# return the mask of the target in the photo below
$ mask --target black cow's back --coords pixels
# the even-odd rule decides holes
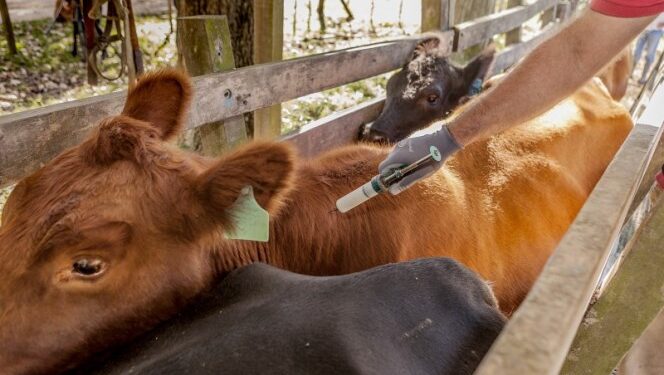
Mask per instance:
[[[151,332],[120,353],[114,353],[111,360],[92,359],[95,364],[79,369],[80,373],[125,374],[432,374],[471,374],[502,328],[504,321],[486,285],[471,272],[453,260],[441,258],[432,258],[378,267],[354,274],[331,277],[314,277],[295,274],[263,264],[248,265],[231,273],[211,291],[176,318]]]

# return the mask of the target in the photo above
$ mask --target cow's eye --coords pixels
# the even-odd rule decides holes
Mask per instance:
[[[439,96],[435,94],[432,94],[427,96],[427,100],[428,102],[433,104],[434,103],[438,100]]]
[[[72,272],[81,276],[87,277],[94,276],[101,274],[104,270],[104,262],[100,259],[79,259],[73,263],[72,268]]]

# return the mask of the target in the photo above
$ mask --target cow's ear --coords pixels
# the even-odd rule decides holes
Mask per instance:
[[[182,128],[192,94],[192,86],[189,77],[184,73],[175,69],[165,69],[153,72],[147,73],[139,78],[137,83],[130,87],[125,105],[122,114],[149,123],[158,130],[162,139],[167,140],[176,135]]]
[[[436,32],[430,32],[422,35],[422,39],[418,42],[415,48],[411,57],[411,61],[416,59],[422,57],[429,55],[441,57],[443,56],[446,49],[443,45],[445,41],[442,33]]]
[[[213,216],[223,220],[227,213],[227,209],[232,206],[245,186],[251,186],[257,203],[273,215],[277,213],[282,204],[286,192],[290,189],[294,166],[295,154],[291,146],[284,143],[259,141],[250,143],[223,157],[198,178],[196,189],[204,207],[213,212]]]
[[[463,68],[455,68],[458,70],[460,77],[459,82],[455,89],[454,96],[461,98],[476,95],[482,87],[483,82],[489,78],[495,57],[495,46],[490,44],[477,56],[472,60]]]

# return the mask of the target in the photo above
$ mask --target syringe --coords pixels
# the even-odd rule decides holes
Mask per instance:
[[[420,169],[442,160],[441,155],[439,151],[435,146],[431,146],[429,154],[422,158],[410,164],[403,167],[391,170],[389,174],[375,176],[368,182],[346,195],[337,200],[336,205],[337,210],[343,213],[347,212],[352,209],[373,197],[381,193],[389,191],[390,186],[400,181],[405,177]]]

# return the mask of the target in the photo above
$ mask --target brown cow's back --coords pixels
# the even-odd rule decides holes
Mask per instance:
[[[365,182],[376,173],[378,163],[387,155],[388,149],[377,146],[350,146],[329,152],[299,168],[295,190],[289,194],[289,202],[275,222],[268,250],[271,262],[298,272],[313,274],[335,274],[352,272],[385,263],[432,256],[449,256],[461,261],[492,282],[503,310],[508,312],[518,306],[613,156],[632,127],[629,115],[622,106],[610,99],[602,87],[593,81],[549,112],[535,120],[485,141],[471,145],[451,158],[439,173],[397,196],[382,195],[345,214],[330,212],[336,199]]]

